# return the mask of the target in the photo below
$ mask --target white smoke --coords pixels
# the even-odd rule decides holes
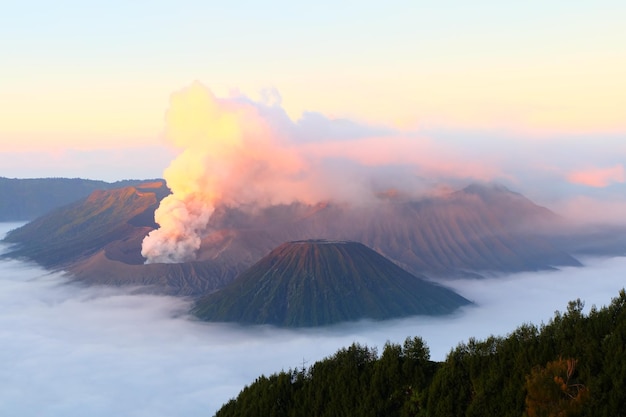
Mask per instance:
[[[603,180],[604,171],[579,167],[608,165],[597,162],[623,153],[613,141],[609,153],[583,146],[572,164],[570,152],[563,156],[561,140],[528,143],[523,137],[497,141],[492,138],[477,139],[465,131],[447,136],[445,132],[405,132],[363,124],[343,119],[332,119],[317,113],[307,112],[296,123],[282,110],[280,97],[276,91],[266,93],[263,102],[256,102],[244,96],[217,98],[204,86],[197,82],[172,95],[166,118],[166,139],[181,151],[163,174],[173,194],[163,200],[154,217],[160,228],[147,235],[143,243],[142,254],[150,262],[185,262],[195,258],[216,205],[235,206],[255,204],[263,205],[299,201],[307,203],[334,200],[355,204],[371,204],[379,194],[391,189],[412,197],[427,194],[434,188],[459,188],[473,181],[499,181],[549,207],[566,208],[565,214],[585,212],[606,220],[606,210],[586,210],[580,199],[572,200],[581,186],[569,182],[572,172],[582,172],[587,177],[576,176],[577,180],[593,181],[598,172]],[[624,185],[611,183],[606,190]],[[589,156],[598,161],[591,164]]]
[[[173,95],[166,118],[166,137],[174,146],[184,149],[165,171],[164,176],[172,193],[162,201],[155,214],[155,220],[161,227],[151,232],[143,242],[142,253],[148,263],[163,262],[181,262],[193,260],[201,242],[201,238],[217,202],[228,205],[236,205],[261,200],[272,202],[304,198],[299,176],[305,166],[303,159],[282,139],[280,134],[260,115],[258,109],[250,102],[218,99],[200,83],[196,82],[189,87]],[[280,195],[273,191],[281,189]]]
[[[306,113],[300,121],[294,123],[280,106],[280,97],[266,98],[265,103],[258,103],[242,96],[225,99],[217,98],[202,83],[196,82],[172,96],[166,118],[166,139],[181,151],[163,174],[172,193],[162,201],[155,214],[159,229],[151,232],[143,241],[142,254],[149,263],[189,261],[195,259],[216,204],[238,206],[254,203],[262,205],[295,202],[316,203],[320,201],[337,200],[369,204],[382,189],[393,188],[408,192],[423,188],[420,178],[440,177],[450,173],[484,180],[495,174],[472,162],[465,162],[451,152],[434,152],[432,144],[426,139],[408,135],[401,136],[390,130],[339,119],[333,120],[317,114]]]

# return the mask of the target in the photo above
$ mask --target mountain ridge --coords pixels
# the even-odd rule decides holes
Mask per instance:
[[[154,285],[165,293],[197,296],[219,289],[283,242],[321,238],[361,242],[413,274],[439,278],[497,272],[515,272],[581,264],[543,233],[534,233],[545,228],[518,228],[525,220],[533,224],[554,223],[558,216],[520,195],[501,188],[473,188],[418,200],[402,199],[385,199],[368,206],[334,202],[281,204],[264,207],[228,207],[218,205],[211,217],[194,263],[144,265],[141,249],[143,238],[156,227],[153,216],[159,201],[170,192],[163,182],[95,192],[88,197],[47,214],[8,234],[4,241],[15,244],[7,256],[29,258],[49,268],[66,270],[77,279],[92,283],[121,285],[121,283]]]
[[[92,192],[100,189],[104,190],[123,187],[145,182],[147,180],[125,180],[114,182],[76,178],[14,178],[0,177],[0,222],[32,220],[53,210],[86,197]]]

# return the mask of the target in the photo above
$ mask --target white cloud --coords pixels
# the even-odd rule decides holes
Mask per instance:
[[[490,279],[449,281],[449,285],[479,304],[450,317],[438,318],[417,317],[393,321],[351,323],[320,329],[290,330],[197,322],[184,315],[190,300],[142,294],[126,289],[82,286],[68,283],[64,277],[18,261],[1,261],[0,267],[0,357],[3,361],[0,372],[0,415],[77,416],[187,416],[210,415],[258,376],[312,363],[355,341],[380,348],[388,340],[400,344],[408,336],[420,335],[428,342],[434,359],[441,360],[456,344],[473,336],[482,338],[492,334],[506,334],[522,323],[548,321],[556,310],[564,310],[568,301],[580,297],[588,306],[608,304],[623,285],[626,257],[591,261],[587,268],[573,268],[558,272],[528,273]]]

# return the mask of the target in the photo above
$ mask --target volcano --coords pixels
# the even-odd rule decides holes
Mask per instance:
[[[0,222],[10,222],[32,220],[53,210],[89,196],[93,191],[113,189],[146,183],[146,180],[124,180],[111,183],[103,181],[77,178],[33,178],[23,179],[0,177]]]
[[[230,321],[252,324],[268,324],[291,327],[317,326],[362,319],[387,319],[415,315],[444,315],[470,302],[451,290],[409,273],[378,253],[358,242],[314,240],[305,240],[286,243],[277,247],[224,288],[199,300],[192,311],[200,319],[212,321]]]
[[[28,258],[50,269],[68,271],[75,279],[92,284],[119,285],[149,285],[153,292],[198,297],[222,288],[283,242],[317,239],[360,242],[386,257],[413,275],[439,279],[462,276],[537,270],[581,264],[566,251],[568,240],[555,240],[552,232],[562,222],[558,215],[501,186],[475,185],[450,193],[420,198],[400,198],[385,194],[368,205],[346,202],[295,203],[245,207],[219,206],[215,208],[201,242],[195,261],[171,264],[161,263],[145,264],[140,250],[144,237],[158,226],[154,221],[154,213],[160,202],[169,192],[163,180],[116,189],[95,191],[88,197],[49,213],[9,233],[5,240],[14,245],[5,256]]]

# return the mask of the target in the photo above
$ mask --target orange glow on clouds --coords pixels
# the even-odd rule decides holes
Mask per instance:
[[[368,175],[352,168],[356,165],[367,167],[387,167],[410,166],[409,170],[402,173],[402,186],[410,188],[416,177],[443,178],[469,178],[477,180],[491,180],[500,173],[484,161],[468,161],[457,151],[416,136],[397,136],[349,138],[320,138],[321,142],[298,142],[298,125],[282,117],[282,109],[251,102],[241,98],[219,99],[200,83],[196,82],[172,96],[166,118],[166,138],[181,151],[163,174],[173,194],[162,200],[154,219],[161,227],[150,233],[143,242],[142,253],[149,262],[183,262],[194,258],[215,207],[219,204],[231,206],[262,205],[299,201],[310,203],[336,198],[350,202],[374,197]],[[335,165],[328,162],[345,159],[350,163]]]
[[[13,85],[0,87],[0,144],[5,152],[55,151],[65,149],[91,150],[96,149],[110,149],[149,145],[153,145],[160,140],[163,117],[163,105],[169,92],[167,88],[150,86],[140,83],[129,85],[114,83],[98,83],[89,80],[66,79],[53,84],[46,84],[42,81],[35,83],[19,80]]]
[[[355,74],[329,74],[325,77],[313,77],[305,84],[284,82],[281,89],[287,111],[296,119],[303,109],[313,109],[328,114],[409,129],[417,127],[438,127],[454,129],[511,131],[540,136],[547,134],[614,133],[626,131],[626,121],[623,110],[626,106],[626,83],[622,82],[626,62],[624,58],[600,57],[595,61],[581,61],[573,57],[565,62],[498,62],[470,63],[457,67],[428,67],[427,63],[412,67],[394,68],[392,76],[365,69]]]
[[[484,181],[492,180],[501,174],[494,164],[487,161],[473,161],[466,158],[456,150],[435,143],[429,138],[413,136],[371,137],[349,141],[345,141],[313,143],[303,146],[303,153],[320,158],[345,158],[367,166],[404,165],[411,165],[416,170],[416,174],[433,177],[466,178]]]
[[[592,168],[583,170],[573,171],[566,177],[571,183],[584,185],[592,187],[605,187],[614,183],[622,183],[626,181],[626,173],[623,165],[619,164],[606,168]]]

